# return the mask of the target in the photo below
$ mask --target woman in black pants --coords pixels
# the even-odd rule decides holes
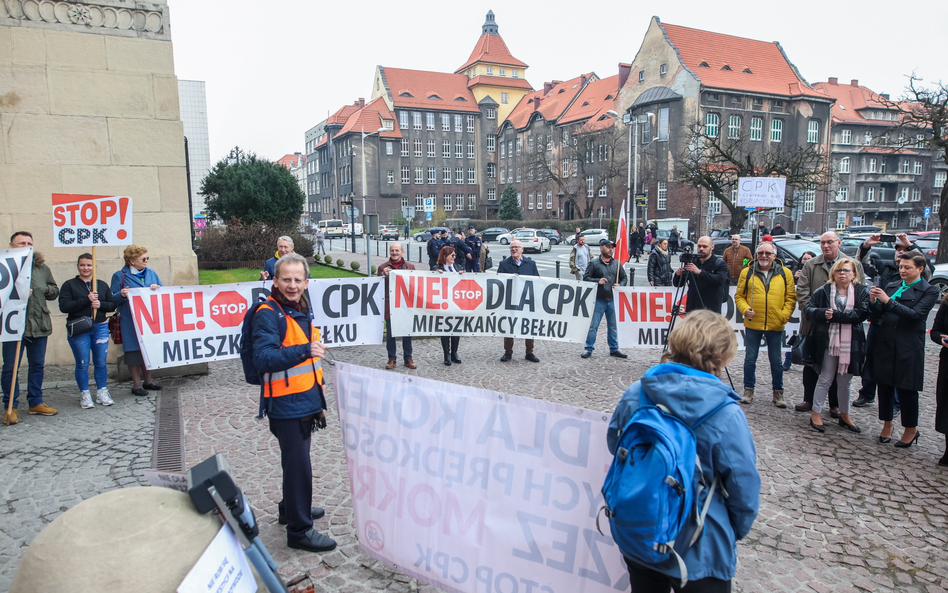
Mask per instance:
[[[938,298],[938,289],[921,277],[927,263],[926,256],[916,252],[908,252],[901,255],[898,262],[901,280],[889,283],[885,288],[875,286],[870,289],[870,322],[875,324],[867,365],[878,385],[879,417],[884,423],[879,439],[882,444],[892,441],[894,392],[897,388],[901,407],[901,423],[905,430],[895,447],[907,448],[918,442],[918,392],[923,388],[925,337],[927,317]]]
[[[434,271],[441,273],[451,273],[464,274],[463,267],[455,265],[456,253],[454,247],[446,246],[441,248]],[[450,366],[454,363],[459,364],[462,362],[458,355],[458,351],[460,336],[441,336],[441,340],[444,356],[444,365]]]
[[[935,428],[937,432],[946,435],[946,447],[945,452],[937,464],[941,466],[948,466],[948,296],[945,297],[938,310],[930,334],[931,340],[942,346],[939,357],[939,363],[936,387],[936,403]]]

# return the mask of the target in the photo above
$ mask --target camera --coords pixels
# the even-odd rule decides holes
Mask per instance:
[[[880,235],[880,241],[894,243],[896,240],[896,236],[893,234],[886,234],[884,233]]]
[[[678,254],[681,265],[686,265],[690,263],[694,263],[698,259],[695,253],[688,252],[682,252]]]

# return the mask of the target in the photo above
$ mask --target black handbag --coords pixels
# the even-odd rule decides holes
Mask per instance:
[[[88,316],[82,316],[66,322],[67,334],[70,337],[75,337],[90,332],[94,326],[94,322],[92,318]]]
[[[816,362],[813,350],[815,340],[813,336],[805,335],[797,335],[795,340],[791,346],[791,363],[801,365],[809,365],[816,364]]]

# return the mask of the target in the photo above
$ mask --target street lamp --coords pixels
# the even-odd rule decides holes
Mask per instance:
[[[362,185],[362,211],[364,219],[367,221],[366,201],[367,183],[365,152],[365,138],[369,136],[379,134],[387,129],[383,127],[378,129],[374,132],[366,133],[363,125],[361,128],[361,153]],[[368,236],[364,227],[363,231],[366,238],[366,249],[367,263],[366,274],[371,276],[371,262]],[[353,246],[353,254],[355,251],[355,240],[354,236],[355,232],[354,221],[352,224]]]
[[[632,187],[638,192],[638,158],[639,136],[639,123],[645,123],[654,118],[654,113],[648,112],[645,114],[641,114],[634,117],[634,126],[628,124],[633,123],[632,115],[627,113],[623,116],[622,121],[629,126],[629,154],[632,155],[633,151],[633,135],[634,137],[634,182],[632,179],[633,162],[630,158],[627,173],[627,203],[631,209],[632,228],[637,228],[637,204],[633,203]],[[608,110],[606,113],[614,118],[618,118],[619,114],[613,110]],[[647,219],[647,206],[646,204],[645,216]],[[651,144],[654,138],[644,145]]]

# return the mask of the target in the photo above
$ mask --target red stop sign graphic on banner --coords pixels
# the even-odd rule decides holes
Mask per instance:
[[[461,280],[455,286],[452,292],[452,299],[459,308],[466,311],[474,310],[483,302],[483,289],[475,280]]]
[[[210,303],[210,316],[220,327],[234,327],[241,324],[245,313],[247,309],[247,300],[236,291],[226,291],[220,293],[213,298]]]

